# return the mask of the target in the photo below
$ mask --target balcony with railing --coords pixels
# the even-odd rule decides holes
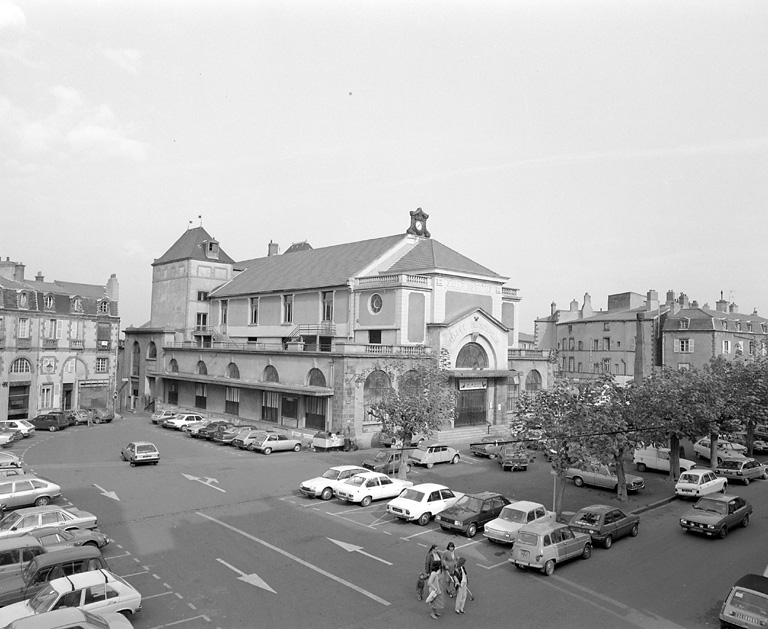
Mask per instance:
[[[508,359],[530,358],[533,359],[548,359],[550,355],[550,350],[546,349],[510,349],[508,351]]]
[[[19,349],[31,349],[32,341],[31,337],[20,337],[16,339],[16,347]]]
[[[97,351],[109,351],[111,348],[111,341],[107,340],[97,340],[97,344],[96,345]]]
[[[84,340],[82,339],[70,339],[70,349],[75,350],[83,350],[84,348]]]
[[[58,339],[52,338],[44,338],[43,341],[43,349],[57,349],[58,347]]]
[[[391,274],[355,279],[355,286],[358,288],[371,288],[397,286],[429,286],[429,278],[425,276],[405,274]]]

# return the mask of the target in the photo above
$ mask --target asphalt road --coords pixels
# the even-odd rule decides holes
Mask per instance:
[[[490,543],[480,534],[472,540],[444,532],[433,523],[425,527],[393,520],[380,502],[367,507],[302,498],[297,485],[333,465],[358,462],[372,453],[276,453],[266,456],[201,441],[152,425],[146,416],[128,416],[109,425],[70,428],[60,433],[39,433],[11,447],[31,470],[63,485],[62,501],[97,514],[100,527],[116,541],[104,550],[111,567],[143,593],[143,609],[133,620],[136,629],[160,628],[339,627],[381,628],[431,626],[614,628],[716,627],[718,609],[732,582],[746,572],[762,572],[768,559],[768,515],[764,507],[768,481],[730,489],[751,501],[756,508],[749,528],[734,531],[726,540],[712,540],[683,533],[676,521],[690,505],[676,500],[642,513],[640,536],[619,541],[609,550],[597,548],[589,561],[578,559],[558,567],[554,577],[516,570],[507,561],[509,549]],[[497,462],[472,457],[464,446],[460,464],[415,469],[408,477],[415,482],[439,481],[459,491],[497,490],[510,498],[536,500],[551,508],[553,480],[547,463],[539,457],[527,472],[502,472]],[[444,549],[451,540],[466,559],[475,601],[467,603],[465,616],[454,615],[451,600],[439,621],[430,620],[428,606],[415,600],[415,583],[430,543]],[[153,440],[163,455],[159,465],[133,468],[120,460],[119,451],[129,440]],[[645,473],[647,488],[629,500],[628,511],[668,498],[673,490],[663,474]],[[571,512],[589,503],[619,504],[611,492],[568,485],[563,508]]]

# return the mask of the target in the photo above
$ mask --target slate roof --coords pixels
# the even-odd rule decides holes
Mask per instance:
[[[204,242],[214,240],[203,227],[197,227],[186,231],[163,255],[152,263],[152,266],[183,260],[193,259],[203,261],[210,261],[210,258],[206,257]],[[234,260],[227,255],[220,246],[218,260],[220,262],[234,264]]]
[[[733,312],[725,312],[698,307],[683,309],[674,314],[670,314],[664,323],[663,331],[680,331],[679,321],[686,318],[690,320],[688,330],[705,330],[722,329],[718,322],[724,319],[731,321],[739,321],[743,324],[749,322],[758,325],[768,323],[768,319],[752,314]],[[729,326],[728,331],[736,331],[734,326]],[[746,327],[742,327],[742,332],[747,332]],[[752,332],[761,332],[759,327]]]
[[[211,298],[247,294],[320,288],[344,285],[368,266],[409,236],[399,234],[391,236],[300,251],[248,260],[237,263],[236,267],[246,269],[228,283],[211,292]],[[420,239],[414,247],[381,273],[421,273],[440,269],[485,276],[500,280],[504,278],[447,247],[431,239]]]
[[[28,281],[18,281],[2,277],[0,277],[0,288],[18,291],[23,290],[45,294],[49,293],[54,294],[74,296],[75,295],[96,299],[102,299],[106,294],[106,290],[104,285],[96,285],[76,283],[55,280],[52,282]]]

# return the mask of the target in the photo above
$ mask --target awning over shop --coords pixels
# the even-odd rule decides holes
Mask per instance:
[[[333,392],[332,388],[305,385],[287,384],[272,382],[256,381],[198,374],[192,374],[176,372],[163,372],[149,371],[147,375],[165,379],[218,385],[223,386],[245,388],[276,392],[298,394],[313,397],[333,397]]]

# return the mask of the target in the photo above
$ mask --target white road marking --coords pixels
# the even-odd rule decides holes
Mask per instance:
[[[508,560],[506,560],[502,562],[494,565],[488,566],[480,564],[476,564],[478,567],[490,570],[498,567],[507,565],[509,563]]]
[[[357,552],[363,555],[388,565],[393,565],[392,563],[387,561],[368,553],[363,551],[361,546],[357,546],[330,538],[327,538],[328,540],[342,548],[348,552]]]
[[[268,584],[255,573],[247,574],[234,566],[219,558],[216,558],[217,561],[239,574],[238,580],[240,580],[273,593],[277,593]]]
[[[405,541],[409,541],[413,538],[422,535],[435,531],[438,531],[440,527],[436,527],[432,528],[426,528],[419,530],[420,531],[409,536],[399,538]]]

